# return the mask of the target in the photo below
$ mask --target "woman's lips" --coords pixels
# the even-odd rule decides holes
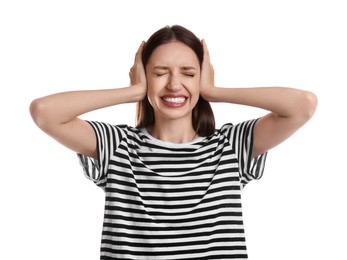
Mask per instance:
[[[186,103],[188,98],[186,96],[182,95],[165,95],[161,97],[163,104],[169,107],[176,108],[184,106]]]

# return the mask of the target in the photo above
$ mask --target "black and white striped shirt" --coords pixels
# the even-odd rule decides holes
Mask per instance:
[[[143,129],[120,125],[116,126],[104,123],[90,121],[97,137],[98,161],[82,155],[78,155],[86,176],[104,190],[106,195],[100,259],[128,259],[169,260],[190,259],[247,259],[247,255],[241,205],[241,190],[249,181],[262,177],[267,153],[251,159],[254,124],[257,120],[249,120],[236,125],[226,124],[210,136],[199,138],[190,143],[176,144],[161,141],[152,137]]]

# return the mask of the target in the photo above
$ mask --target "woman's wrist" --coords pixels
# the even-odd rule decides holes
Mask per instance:
[[[147,87],[145,83],[137,83],[129,87],[130,92],[131,90],[131,99],[133,99],[129,102],[137,102],[142,101],[145,97],[147,93]]]
[[[213,86],[208,88],[200,92],[201,96],[207,101],[212,102],[222,102],[222,101],[220,97],[221,95],[220,96],[221,89],[218,87]]]

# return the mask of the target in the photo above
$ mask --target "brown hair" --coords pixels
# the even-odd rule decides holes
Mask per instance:
[[[156,48],[161,45],[175,40],[183,43],[192,49],[195,53],[199,61],[200,69],[203,61],[203,47],[199,39],[189,30],[179,25],[174,25],[172,26],[165,26],[154,33],[146,42],[142,52],[142,61],[145,68],[151,55]],[[213,112],[209,102],[204,99],[200,96],[198,101],[192,112],[192,126],[199,136],[207,136],[213,134],[215,130],[215,121]],[[149,102],[147,97],[137,103],[137,122],[136,126],[137,128],[152,126],[155,120],[153,109]]]

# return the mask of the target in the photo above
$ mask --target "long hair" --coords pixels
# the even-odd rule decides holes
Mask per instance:
[[[156,48],[161,45],[173,41],[178,41],[183,43],[192,49],[195,53],[199,61],[200,67],[201,70],[203,59],[203,47],[200,41],[196,36],[196,35],[187,29],[179,25],[175,25],[171,26],[166,26],[160,29],[150,36],[146,42],[142,52],[142,61],[145,68],[151,55]],[[213,134],[215,130],[215,121],[213,112],[209,102],[204,99],[200,96],[198,101],[192,112],[192,126],[199,136],[207,136]],[[137,107],[136,127],[138,128],[152,126],[155,121],[154,111],[146,96],[142,101],[138,102]]]

